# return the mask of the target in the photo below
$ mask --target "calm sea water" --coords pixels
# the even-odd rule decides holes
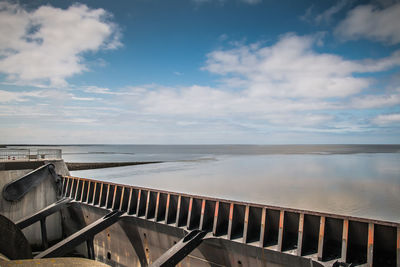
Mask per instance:
[[[104,146],[62,146],[64,161],[75,162],[151,161],[156,160],[166,161],[166,163],[70,172],[75,176],[83,177],[166,190],[265,204],[289,207],[400,222],[400,146],[337,145],[333,146],[226,146],[210,146],[106,145]]]

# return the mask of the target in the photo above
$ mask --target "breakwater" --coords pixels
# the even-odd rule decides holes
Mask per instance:
[[[75,171],[82,170],[95,169],[106,168],[117,167],[128,166],[137,165],[150,164],[163,163],[163,161],[147,161],[145,162],[102,162],[82,163],[75,163],[67,162],[66,164],[69,171]]]

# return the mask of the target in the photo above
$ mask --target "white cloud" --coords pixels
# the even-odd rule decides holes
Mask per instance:
[[[19,92],[19,93],[0,90],[0,102],[6,103],[7,102],[22,102],[27,101],[26,97],[37,97],[39,92]]]
[[[104,94],[114,94],[114,92],[113,92],[108,88],[99,87],[95,86],[88,86],[84,88],[83,91],[87,93]]]
[[[210,3],[212,2],[222,5],[228,0],[192,0],[194,3],[199,4]],[[242,2],[246,4],[253,5],[258,4],[262,2],[262,0],[239,0],[237,1]]]
[[[335,30],[335,34],[346,40],[354,40],[362,38],[378,41],[390,44],[396,44],[400,43],[400,3],[399,2],[381,9],[371,5],[362,5],[358,6],[349,12],[346,18],[339,24]]]
[[[354,108],[364,109],[377,108],[384,107],[388,107],[396,105],[400,105],[400,94],[390,94],[388,95],[367,95],[362,97],[354,98],[352,101],[352,105],[350,105]]]
[[[392,94],[366,95],[363,91],[370,88],[374,81],[354,74],[373,73],[390,69],[400,64],[396,53],[386,58],[351,61],[335,55],[314,52],[313,46],[318,40],[313,37],[304,37],[293,35],[285,35],[276,43],[265,47],[259,44],[241,45],[232,49],[214,51],[208,54],[208,60],[204,68],[223,77],[217,87],[196,85],[184,87],[164,87],[157,85],[127,88],[115,94],[114,104],[122,105],[137,115],[152,118],[174,118],[183,121],[197,122],[211,119],[238,122],[248,121],[255,124],[285,126],[291,129],[305,127],[325,127],[339,124],[337,118],[328,112],[352,109],[385,108],[398,104],[399,99],[397,92]],[[333,126],[329,131],[334,132],[344,132],[351,127],[345,125],[339,129]],[[110,93],[110,89],[97,89],[92,92]],[[364,131],[367,127],[358,127],[355,131]]]
[[[378,125],[385,125],[396,124],[400,125],[400,114],[396,113],[398,114],[385,114],[376,116],[372,121],[374,123]]]
[[[19,92],[0,90],[0,103],[3,102],[3,103],[12,102],[23,102],[27,101],[32,98],[53,99],[62,99],[71,98],[74,96],[71,94],[63,91],[47,90],[24,91]]]
[[[74,96],[70,99],[80,101],[92,101],[101,100],[101,98],[87,97],[78,97]]]
[[[350,60],[331,54],[318,52],[313,48],[318,42],[318,36],[300,36],[289,34],[281,37],[276,43],[237,44],[234,48],[213,51],[208,54],[204,69],[216,74],[220,77],[215,86],[198,85],[170,87],[154,84],[116,88],[111,88],[92,86],[73,86],[64,90],[47,90],[15,92],[0,90],[0,120],[3,129],[9,125],[34,124],[38,128],[50,122],[58,127],[69,126],[79,128],[77,132],[95,134],[97,139],[69,136],[57,140],[81,140],[108,142],[117,140],[121,143],[144,142],[232,142],[238,142],[256,137],[259,142],[263,142],[273,135],[280,140],[292,140],[299,133],[315,142],[309,135],[327,134],[364,133],[371,132],[376,125],[389,125],[384,117],[371,118],[367,113],[360,115],[353,111],[357,109],[382,108],[381,113],[396,113],[391,109],[399,103],[399,91],[388,91],[376,92],[375,84],[367,76],[376,72],[388,70],[400,65],[400,53],[396,52],[385,58],[357,60]],[[114,139],[112,132],[118,132],[119,139]],[[14,102],[35,100],[19,105]],[[80,101],[93,101],[83,106]],[[291,137],[283,138],[281,133]],[[375,95],[369,94],[373,90]]]
[[[262,47],[256,44],[247,46],[243,45],[233,49],[214,51],[208,54],[207,64],[204,69],[230,78],[232,76],[236,79],[236,83],[240,83],[248,89],[248,93],[254,96],[293,98],[299,97],[310,98],[345,97],[358,93],[372,83],[368,78],[356,77],[352,74],[383,71],[400,64],[400,56],[399,51],[389,57],[376,60],[351,61],[336,55],[319,53],[314,52],[313,46],[318,39],[308,36],[302,37],[291,34],[283,36],[275,45]]]
[[[350,1],[346,0],[340,0],[333,6],[323,12],[315,17],[315,22],[320,23],[324,22],[326,23],[330,23],[334,15],[342,10],[342,9],[348,5]]]
[[[256,4],[258,4],[262,2],[262,0],[241,0],[242,2],[253,5]]]
[[[120,34],[116,25],[109,21],[110,16],[104,9],[91,9],[85,5],[80,4],[71,6],[67,9],[56,8],[49,6],[42,6],[32,11],[27,11],[18,5],[2,2],[0,6],[0,49],[0,72],[5,73],[9,81],[25,84],[42,83],[49,83],[53,86],[66,86],[66,78],[87,70],[83,56],[84,52],[95,52],[101,49],[114,49],[120,46]]]

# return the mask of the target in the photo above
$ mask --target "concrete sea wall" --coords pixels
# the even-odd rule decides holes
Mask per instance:
[[[69,172],[63,160],[55,160],[53,161],[37,161],[15,162],[4,162],[0,163],[0,213],[15,222],[16,221],[32,214],[57,201],[55,185],[54,179],[49,175],[38,185],[30,191],[21,199],[15,202],[10,202],[5,200],[2,195],[4,186],[9,183],[18,179],[40,166],[52,162],[55,166],[56,173],[63,175],[68,175]],[[61,219],[60,213],[55,213],[47,218],[46,223],[49,243],[62,238]],[[41,243],[41,238],[40,223],[38,222],[22,230],[29,242],[34,247],[40,247]]]

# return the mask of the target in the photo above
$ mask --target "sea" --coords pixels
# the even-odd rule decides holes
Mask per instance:
[[[56,146],[52,145],[45,148],[61,148],[65,162],[103,162],[164,161],[162,163],[77,171],[71,171],[71,175],[125,184],[226,199],[339,214],[395,222],[400,222],[400,145],[80,145]],[[36,146],[30,148],[41,148]]]

